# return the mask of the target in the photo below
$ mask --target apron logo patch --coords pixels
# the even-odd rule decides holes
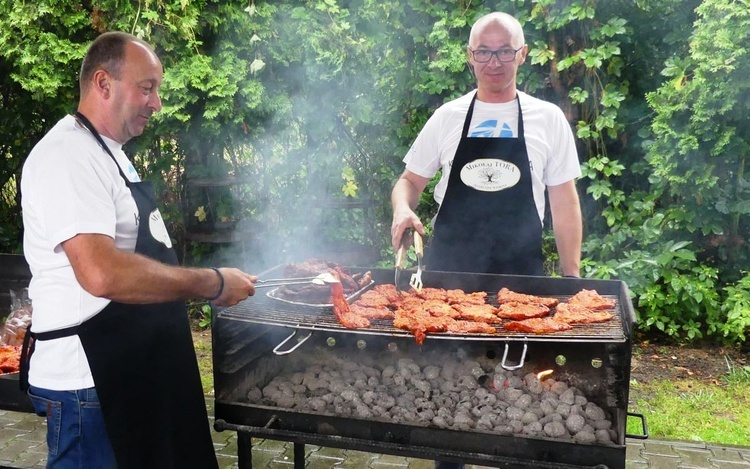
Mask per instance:
[[[467,186],[479,191],[490,192],[497,192],[514,186],[519,182],[521,175],[519,168],[515,164],[499,159],[478,159],[468,163],[461,168],[460,177],[461,181]]]
[[[149,230],[152,236],[155,240],[164,244],[167,248],[171,248],[172,246],[171,240],[168,233],[162,217],[158,209],[154,209],[149,216]]]

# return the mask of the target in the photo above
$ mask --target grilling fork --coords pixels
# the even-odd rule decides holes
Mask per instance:
[[[415,251],[417,259],[417,269],[416,273],[412,274],[410,281],[410,286],[419,293],[423,286],[421,275],[422,275],[423,244],[422,238],[418,232],[415,229],[413,233]]]

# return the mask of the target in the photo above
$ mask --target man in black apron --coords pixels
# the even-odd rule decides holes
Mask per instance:
[[[436,189],[436,200],[441,204],[434,222],[434,234],[426,249],[426,268],[430,270],[544,276],[542,245],[542,220],[545,186],[549,198],[562,273],[567,276],[578,276],[582,233],[581,212],[574,180],[581,175],[571,129],[559,109],[516,90],[517,69],[524,61],[528,50],[520,23],[513,17],[504,13],[492,13],[481,18],[473,25],[467,51],[468,61],[477,79],[477,91],[445,104],[429,120],[405,158],[407,168],[396,183],[391,195],[393,207],[392,244],[397,250],[406,229],[412,228],[425,235],[424,226],[414,211],[422,192],[439,169],[443,169],[443,177]],[[437,462],[439,468],[463,467],[456,463]],[[481,117],[477,118],[475,109],[482,106]],[[530,142],[528,121],[533,125]],[[517,121],[516,129],[506,123]]]
[[[77,138],[90,138],[101,151],[94,158],[96,166],[117,171],[101,177],[114,187],[126,186],[137,208],[133,222],[137,228],[134,253],[118,249],[113,238],[94,230],[74,233],[59,244],[83,291],[95,300],[103,297],[110,300],[103,309],[81,323],[53,330],[36,330],[33,324],[22,356],[22,383],[29,375],[29,355],[44,342],[78,336],[95,386],[89,389],[53,390],[34,385],[33,366],[29,393],[39,414],[48,416],[48,467],[189,468],[218,468],[210,433],[210,428],[185,303],[186,298],[207,298],[222,306],[233,305],[253,294],[255,277],[235,268],[193,269],[177,267],[177,259],[157,207],[151,185],[128,176],[105,139],[121,144],[141,134],[151,114],[162,109],[158,91],[163,75],[161,63],[148,44],[126,33],[105,33],[90,46],[80,75],[82,97],[74,123],[69,115],[59,125],[66,130],[53,132],[52,140],[64,132]],[[33,275],[39,275],[36,285],[49,285],[47,279],[54,274],[37,260],[56,253],[40,250],[40,242],[31,232],[41,232],[39,220],[50,215],[41,208],[44,190],[34,186],[36,177],[45,167],[39,161],[55,151],[44,138],[26,162],[22,184],[31,200],[24,207],[24,221],[30,233],[24,244]],[[56,312],[45,305],[44,292],[52,289],[39,287],[34,324],[41,324]],[[81,425],[68,415],[71,404],[53,397],[72,395],[81,400]],[[81,221],[81,226],[94,226],[99,220]],[[88,133],[88,137],[70,130],[74,127]],[[74,162],[72,155],[54,155]],[[69,185],[69,173],[60,183]],[[101,405],[100,415],[90,409]]]

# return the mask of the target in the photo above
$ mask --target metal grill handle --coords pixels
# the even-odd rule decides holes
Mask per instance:
[[[523,349],[519,364],[515,366],[506,365],[506,361],[508,353],[509,347],[509,343],[506,342],[503,356],[502,360],[501,365],[503,369],[511,371],[522,368],[524,365],[528,346],[527,342],[524,342]]]
[[[273,349],[273,353],[277,355],[285,355],[290,353],[297,349],[301,345],[311,337],[313,331],[311,331],[304,337],[297,342],[292,348],[287,350],[282,351],[278,350],[297,334],[298,330],[299,329],[295,329],[290,335]]]

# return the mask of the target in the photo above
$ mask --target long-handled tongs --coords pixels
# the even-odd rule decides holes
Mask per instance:
[[[422,280],[421,276],[422,274],[423,244],[422,238],[418,232],[415,229],[413,233],[415,251],[417,259],[417,271],[412,275],[409,283],[412,288],[418,292],[420,292],[423,286]]]
[[[396,254],[395,269],[394,283],[396,287],[397,292],[401,295],[401,291],[399,287],[399,283],[402,270],[408,247],[409,241],[406,230],[402,235],[401,242]]]
[[[274,287],[287,285],[304,284],[326,285],[327,284],[341,282],[331,272],[325,272],[314,277],[287,278],[283,278],[259,280],[255,281],[255,288]]]

